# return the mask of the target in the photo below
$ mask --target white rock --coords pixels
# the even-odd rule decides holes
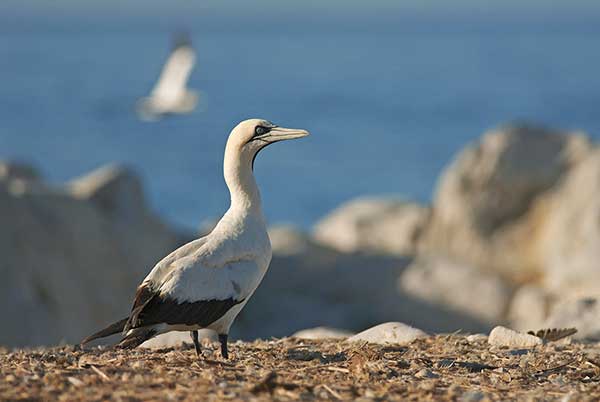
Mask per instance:
[[[399,322],[387,322],[368,329],[348,338],[348,342],[365,341],[370,343],[385,344],[407,344],[418,338],[426,337],[428,335],[421,330]]]
[[[526,285],[519,288],[515,293],[510,304],[508,318],[512,328],[522,331],[534,330],[544,328],[544,321],[547,317],[550,297],[545,290],[538,286],[532,285]]]
[[[415,252],[417,242],[425,224],[429,217],[429,208],[411,202],[389,199],[367,198],[359,198],[346,203],[339,207],[321,220],[315,226],[313,234],[317,241],[343,252],[364,252],[387,253],[398,255],[409,255]]]
[[[464,261],[476,267],[497,272],[518,283],[523,283],[539,277],[541,268],[539,250],[535,238],[542,220],[530,214],[538,198],[555,187],[570,169],[586,157],[592,147],[587,137],[579,133],[566,133],[524,126],[499,128],[484,134],[481,139],[463,150],[441,176],[434,199],[432,218],[423,235],[420,245],[422,250],[447,256],[458,261]]]
[[[552,309],[548,318],[542,326],[544,328],[575,328],[579,331],[572,337],[575,339],[584,339],[600,341],[600,297],[588,297],[577,299],[558,301]]]
[[[87,200],[95,204],[115,220],[125,223],[144,219],[148,212],[140,178],[131,170],[119,165],[107,165],[72,181],[69,185],[69,190],[75,198]]]
[[[0,284],[0,314],[11,324],[0,331],[0,344],[10,346],[49,345],[64,341],[73,343],[128,314],[136,286],[156,262],[177,247],[180,243],[180,236],[161,222],[159,218],[147,211],[147,219],[134,220],[125,225],[93,201],[74,197],[63,189],[38,187],[34,192],[27,187],[17,194],[0,185],[0,215],[3,219],[0,234],[0,270],[2,277]]]
[[[289,256],[303,254],[307,254],[314,251],[318,247],[306,233],[291,225],[276,225],[269,227],[268,232],[272,247],[273,254],[284,256]]]
[[[314,327],[316,328],[305,329],[297,332],[292,335],[292,337],[303,339],[342,339],[350,337],[354,334],[351,332],[335,328],[325,327]]]
[[[445,259],[432,257],[418,257],[402,274],[399,279],[399,285],[401,289],[410,294],[435,304],[440,304],[472,315],[488,322],[496,322],[503,319],[511,296],[511,289],[499,276],[492,273],[486,273],[465,264],[459,264]]]
[[[543,343],[541,339],[535,336],[518,332],[501,326],[496,326],[491,332],[488,339],[488,344],[495,346],[506,346],[512,348],[531,348]]]
[[[551,293],[560,298],[600,294],[600,148],[589,154],[587,158],[568,174],[563,184],[552,196],[544,206],[544,225],[540,235],[539,248],[543,260],[544,274],[544,285]]]

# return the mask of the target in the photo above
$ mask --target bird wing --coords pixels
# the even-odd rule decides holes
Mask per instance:
[[[166,62],[162,70],[158,80],[152,92],[152,96],[164,99],[178,99],[185,91],[187,82],[195,63],[195,50],[188,44],[176,47],[172,52]]]
[[[224,315],[235,305],[243,302],[244,299],[238,300],[232,297],[221,300],[217,299],[191,301],[181,301],[171,295],[161,294],[153,290],[145,284],[138,288],[132,312],[125,327],[125,332],[130,329],[148,326],[161,323],[165,323],[171,325],[197,325],[201,327],[206,327],[216,321]]]
[[[234,306],[241,303],[249,297],[261,281],[264,271],[252,256],[232,260],[219,267],[207,266],[203,263],[198,245],[185,246],[160,262],[142,284],[138,287],[129,319],[124,329],[125,332],[131,329],[161,323],[173,325],[197,325],[205,327],[216,321],[224,315]],[[169,258],[176,253],[175,258]]]

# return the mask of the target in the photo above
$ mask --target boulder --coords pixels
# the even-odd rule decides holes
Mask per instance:
[[[351,332],[335,328],[325,327],[317,327],[315,328],[305,329],[297,332],[292,335],[292,337],[303,339],[342,339],[350,337],[354,334]]]
[[[532,348],[543,344],[542,339],[536,336],[518,332],[511,329],[500,326],[496,326],[490,333],[488,340],[488,344],[495,346],[503,346],[511,348],[522,349]]]
[[[269,227],[268,232],[272,247],[273,253],[282,256],[305,255],[317,253],[322,254],[332,254],[330,250],[312,239],[304,232],[292,225],[276,225]]]
[[[414,254],[418,240],[429,217],[429,208],[413,203],[399,200],[370,198],[360,198],[344,204],[325,217],[315,225],[313,235],[316,240],[330,247],[343,252],[358,252],[385,253],[397,255],[409,255]]]
[[[580,133],[568,133],[527,126],[507,126],[488,132],[478,141],[464,149],[444,172],[439,181],[434,199],[432,216],[420,243],[421,251],[438,254],[482,268],[500,273],[513,282],[520,283],[535,281],[540,276],[543,269],[538,252],[536,240],[540,225],[546,217],[531,214],[534,203],[555,186],[570,170],[587,156],[591,148],[588,138]]]
[[[572,337],[575,339],[584,339],[596,341],[600,341],[600,297],[588,297],[584,298],[579,298],[563,300],[556,303],[542,327],[545,328],[575,328],[579,331]]]
[[[533,285],[526,285],[519,288],[515,293],[510,303],[508,318],[512,328],[515,328],[520,331],[526,331],[533,330],[537,328],[544,328],[544,322],[547,317],[548,311],[550,304],[550,297],[546,291],[539,286]]]
[[[380,344],[395,344],[402,345],[407,344],[419,338],[425,337],[428,335],[421,330],[410,326],[400,322],[387,322],[365,330],[347,339],[348,342],[367,341],[365,342]]]
[[[141,180],[131,169],[118,165],[108,165],[74,180],[69,183],[68,188],[73,196],[78,199],[89,201],[97,206],[107,216],[116,222],[120,222],[124,225],[144,219],[151,214],[148,209],[143,192]]]
[[[540,208],[544,210],[544,226],[541,232],[538,248],[544,266],[543,286],[557,298],[577,297],[600,294],[600,218],[600,148],[592,152],[566,176],[564,182]]]
[[[399,278],[398,283],[400,288],[408,294],[435,304],[443,305],[473,316],[484,321],[492,323],[504,320],[511,296],[511,288],[499,275],[485,272],[465,264],[459,264],[442,258],[422,256],[413,261]]]
[[[0,213],[4,219],[0,235],[0,271],[4,275],[0,285],[0,312],[6,321],[12,323],[0,330],[0,344],[9,346],[48,345],[63,342],[78,342],[85,336],[128,314],[136,287],[154,264],[181,243],[182,236],[165,225],[147,209],[144,213],[146,218],[132,220],[126,225],[112,213],[95,200],[81,196],[76,197],[63,188],[24,187],[18,193],[0,185]],[[138,189],[122,191],[135,193]]]

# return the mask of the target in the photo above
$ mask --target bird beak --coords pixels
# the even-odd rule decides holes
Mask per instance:
[[[301,138],[309,135],[308,131],[301,129],[297,129],[278,127],[273,127],[269,132],[264,135],[256,138],[259,138],[270,143],[285,140]]]

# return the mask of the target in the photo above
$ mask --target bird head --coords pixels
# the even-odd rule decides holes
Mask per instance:
[[[242,155],[251,158],[253,164],[258,152],[271,144],[276,142],[304,137],[310,134],[308,131],[301,129],[296,129],[280,127],[267,120],[259,119],[249,119],[239,123],[232,131],[227,142],[227,148],[234,149]]]

